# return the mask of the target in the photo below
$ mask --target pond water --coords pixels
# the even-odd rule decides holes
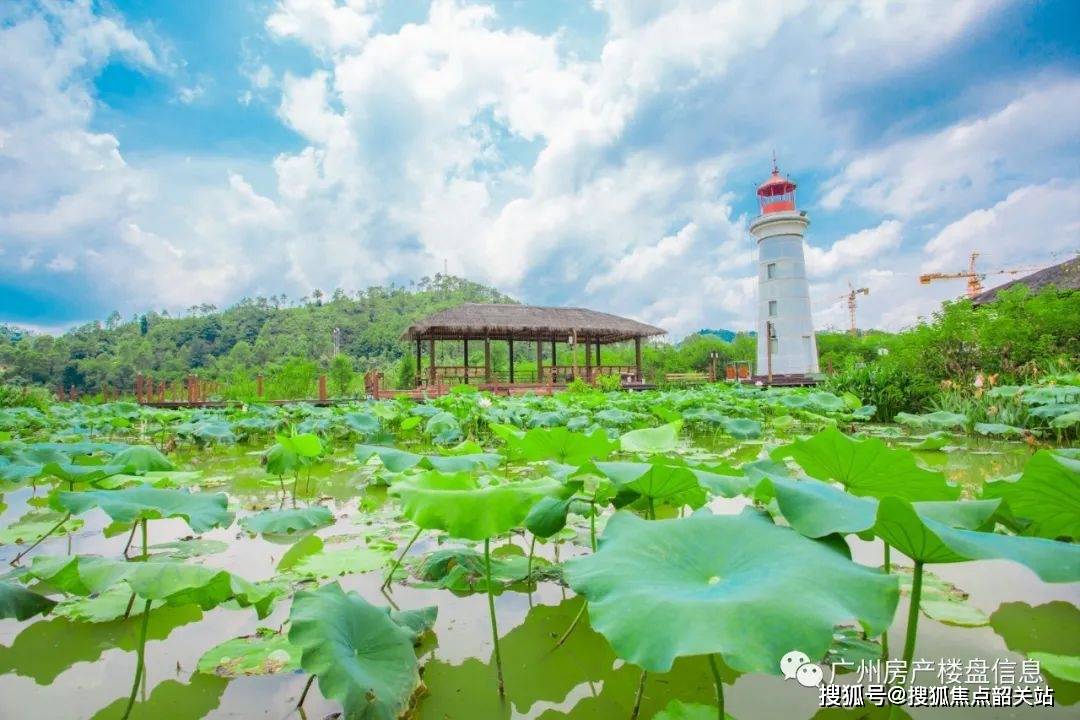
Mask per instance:
[[[497,693],[485,594],[458,596],[447,590],[416,588],[397,582],[387,598],[380,590],[381,571],[342,575],[340,584],[376,604],[413,608],[435,604],[440,608],[433,639],[421,647],[425,692],[415,710],[415,717],[433,720],[470,720],[492,718],[629,718],[640,674],[617,659],[606,641],[583,622],[557,650],[553,641],[573,621],[582,601],[555,581],[504,592],[495,599],[508,697],[502,702]],[[301,714],[292,709],[307,680],[301,673],[227,679],[194,672],[198,659],[208,648],[261,627],[279,628],[288,618],[289,602],[283,601],[261,622],[252,611],[218,608],[204,613],[194,607],[154,609],[149,617],[145,673],[138,689],[134,717],[170,720],[202,718],[322,718],[340,709],[313,686]],[[141,617],[95,624],[48,616],[31,621],[0,620],[0,718],[72,719],[120,717],[132,685]],[[984,561],[932,567],[934,574],[970,593],[969,604],[991,617],[989,626],[957,627],[922,618],[916,657],[1022,661],[1028,649],[1080,655],[1080,584],[1044,584],[1027,568],[1008,562]],[[369,471],[343,450],[313,473],[308,493],[300,480],[298,504],[318,499],[333,509],[337,522],[317,534],[346,548],[386,539],[403,546],[410,534],[396,518],[396,505],[380,486],[368,485]],[[281,488],[260,467],[257,448],[240,446],[182,457],[182,468],[203,471],[201,485],[230,494],[230,508],[242,515],[282,504]],[[861,717],[856,714],[819,712],[817,692],[773,676],[725,672],[728,713],[741,720]],[[919,452],[920,462],[943,471],[971,494],[985,478],[1017,473],[1030,453],[1022,443],[982,440],[957,440],[964,446],[944,452]],[[193,560],[236,572],[249,580],[270,579],[287,546],[241,532],[235,522],[231,529],[211,531],[201,537],[225,542],[225,550]],[[704,659],[680,660],[671,672],[648,676],[639,717],[650,718],[672,699],[713,703],[713,681]],[[1057,709],[914,709],[915,718],[1079,717],[1080,685],[1053,678]],[[128,533],[104,536],[110,519],[94,509],[77,532],[44,542],[35,553],[121,555]],[[761,443],[698,437],[693,449],[745,461],[760,453]],[[3,494],[0,527],[22,516],[46,490],[26,487]],[[149,522],[151,546],[191,535],[180,519]],[[880,566],[882,546],[851,538],[854,560]],[[711,505],[716,512],[738,512],[746,502],[720,499]],[[498,541],[504,554],[528,547],[526,537]],[[893,625],[891,647],[903,645],[903,621]],[[585,550],[567,541],[557,548],[562,557]],[[1,546],[0,559],[5,567],[18,548]],[[422,538],[409,554],[422,554],[434,545]],[[538,552],[554,558],[552,545],[540,545]],[[902,599],[896,617],[906,617],[906,599]]]

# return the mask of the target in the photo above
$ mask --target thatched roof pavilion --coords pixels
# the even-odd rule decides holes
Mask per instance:
[[[468,303],[427,316],[409,326],[401,336],[402,340],[415,342],[418,383],[439,386],[447,380],[468,383],[472,379],[482,385],[499,384],[491,368],[490,342],[507,341],[510,358],[509,384],[515,384],[514,363],[514,342],[535,343],[537,369],[532,381],[535,386],[553,387],[577,376],[589,381],[602,374],[617,374],[627,383],[641,383],[641,339],[666,334],[664,329],[615,315],[581,308],[544,307],[510,304],[489,304]],[[600,345],[631,341],[635,343],[635,366],[605,366],[600,363]],[[464,366],[437,366],[435,362],[435,341],[462,341],[464,349]],[[484,367],[474,367],[469,364],[469,341],[479,341],[484,343]],[[573,350],[574,365],[559,366],[557,354],[557,343],[563,343]],[[578,369],[576,348],[580,343],[585,349],[585,366]],[[428,344],[429,361],[425,373],[422,364],[422,345]],[[550,344],[549,365],[544,367],[544,344]]]
[[[564,339],[575,335],[607,343],[661,335],[667,333],[663,329],[623,317],[587,309],[531,306],[523,305],[466,303],[459,306],[432,314],[411,325],[402,335],[403,340],[497,339],[536,340]]]

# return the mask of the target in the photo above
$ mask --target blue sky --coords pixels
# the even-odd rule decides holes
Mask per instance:
[[[289,295],[417,279],[444,267],[534,303],[585,305],[653,321],[680,336],[701,327],[749,328],[754,316],[755,248],[745,229],[756,210],[753,188],[768,175],[771,151],[799,186],[799,203],[811,216],[807,256],[817,326],[844,326],[847,309],[837,300],[849,281],[872,288],[860,307],[860,324],[897,330],[964,290],[961,281],[918,286],[918,272],[961,269],[975,249],[985,270],[1044,265],[1080,250],[1080,51],[1080,5],[1071,1],[837,2],[569,1],[317,0],[0,2],[0,321],[52,331],[110,314],[228,304],[250,295]]]

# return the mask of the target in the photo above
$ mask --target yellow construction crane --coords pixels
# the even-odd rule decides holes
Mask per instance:
[[[996,275],[1017,274],[1031,272],[1040,269],[1039,267],[1016,268],[982,272],[976,271],[976,260],[980,253],[976,251],[971,253],[968,270],[964,272],[943,273],[939,272],[922,274],[918,277],[920,284],[927,285],[937,280],[966,278],[967,284],[966,294],[968,298],[974,298],[984,291],[983,280],[990,275]]]
[[[857,294],[869,295],[869,288],[865,287],[855,289],[849,280],[849,292],[837,298],[837,300],[846,300],[848,307],[850,318],[850,325],[849,332],[854,335],[857,334],[856,318]]]

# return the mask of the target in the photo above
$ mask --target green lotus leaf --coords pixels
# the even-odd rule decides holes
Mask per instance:
[[[454,455],[427,455],[422,458],[421,467],[445,473],[449,473],[497,468],[503,462],[503,457],[497,453],[477,453]]]
[[[653,428],[645,428],[631,431],[624,434],[620,437],[620,445],[623,452],[654,453],[670,452],[676,449],[680,430],[682,425],[682,421],[676,421]]]
[[[147,548],[154,557],[166,557],[174,559],[186,559],[222,553],[229,549],[229,545],[222,541],[197,537],[185,539],[151,545]],[[155,551],[164,551],[156,554]]]
[[[968,420],[967,415],[945,411],[937,411],[930,413],[917,415],[903,412],[897,414],[894,421],[900,424],[917,428],[927,428],[941,430],[963,428]]]
[[[413,562],[415,575],[425,584],[463,594],[487,591],[484,553],[468,548],[452,547],[435,550]],[[492,553],[491,562],[492,592],[501,592],[505,587],[528,579],[530,570],[528,559],[519,549],[517,554],[501,553],[502,547]],[[531,569],[534,576],[544,573],[550,568],[550,562],[534,556]]]
[[[308,459],[317,457],[323,453],[323,446],[320,439],[316,434],[310,433],[301,433],[289,436],[281,435],[276,436],[278,444],[302,458]]]
[[[390,493],[400,498],[403,514],[420,527],[429,530],[443,530],[454,537],[475,540],[488,539],[521,525],[533,505],[542,497],[558,493],[563,487],[550,477],[481,486],[475,477],[467,473],[443,474],[436,471],[429,471],[398,482],[391,486]]]
[[[967,592],[929,572],[924,569],[920,600],[920,609],[924,615],[944,624],[966,627],[978,627],[988,625],[990,621],[987,615],[967,602],[969,596]],[[912,568],[895,565],[891,570],[900,577],[902,595],[909,595],[912,582]]]
[[[26,480],[40,475],[43,471],[43,466],[39,464],[35,464],[20,462],[11,462],[7,464],[0,463],[0,480],[10,483],[20,483]]]
[[[205,532],[215,527],[227,527],[232,523],[233,514],[227,510],[227,496],[223,493],[192,493],[188,490],[156,488],[148,484],[117,490],[97,490],[81,492],[59,492],[49,501],[54,508],[80,515],[94,508],[100,508],[115,522],[132,523],[139,520],[182,517],[196,533]]]
[[[42,470],[44,474],[51,475],[71,484],[78,483],[91,483],[126,471],[126,466],[118,464],[94,465],[82,465],[70,463],[61,463],[53,462],[45,464]]]
[[[1024,428],[1017,427],[1000,423],[975,423],[973,427],[974,431],[980,435],[989,436],[1015,437],[1022,436],[1027,432]]]
[[[1069,412],[1061,414],[1051,420],[1050,426],[1056,429],[1066,429],[1071,428],[1080,424],[1080,410],[1074,410]]]
[[[862,440],[851,439],[833,426],[823,430],[809,439],[776,448],[771,454],[772,459],[779,460],[791,457],[809,475],[820,480],[840,482],[852,495],[880,497],[895,496],[911,501],[928,500],[954,500],[959,496],[960,488],[947,484],[943,474],[919,468],[910,450],[889,448],[881,439],[872,437]]]
[[[302,465],[300,457],[294,450],[278,442],[269,448],[264,457],[266,471],[272,475],[281,476],[288,474],[295,473]]]
[[[990,623],[995,633],[999,635],[1009,649],[1033,659],[1050,659],[1049,667],[1040,665],[1046,683],[1054,689],[1057,704],[1070,705],[1080,700],[1080,682],[1069,680],[1058,673],[1068,674],[1068,659],[1064,668],[1057,659],[1075,657],[1080,639],[1080,609],[1072,602],[1058,600],[1035,606],[1020,602],[1004,603],[990,616]]]
[[[546,496],[541,498],[530,510],[524,521],[525,527],[534,535],[541,538],[550,538],[566,526],[567,517],[573,498],[562,499],[555,496]]]
[[[174,466],[162,453],[152,446],[139,445],[127,448],[113,457],[110,463],[124,466],[130,472],[141,475],[149,471],[166,471],[175,470]]]
[[[134,569],[126,578],[136,595],[146,600],[159,600],[170,606],[194,604],[206,611],[228,601],[233,601],[241,607],[254,607],[260,620],[268,615],[278,592],[276,587],[265,585],[257,585],[224,570],[197,565],[190,565],[172,562],[152,562],[148,563],[132,563]]]
[[[275,674],[281,672],[292,672],[300,669],[300,650],[290,643],[288,636],[269,628],[258,628],[255,634],[230,639],[206,651],[197,662],[197,671],[204,674],[230,678]]]
[[[379,418],[370,414],[359,412],[351,412],[344,415],[344,422],[350,429],[359,434],[364,435],[370,435],[378,432],[381,426]]]
[[[335,550],[323,550],[300,558],[290,570],[297,575],[315,578],[332,578],[347,574],[357,574],[380,569],[387,565],[390,557],[388,550],[369,547],[360,547]]]
[[[1012,515],[1030,521],[1024,529],[1024,534],[1054,539],[1060,537],[1080,539],[1080,461],[1041,449],[1030,458],[1017,482],[999,481],[985,484],[982,493],[984,497],[1003,499]]]
[[[313,530],[333,524],[334,516],[330,509],[320,506],[309,506],[311,507],[264,511],[254,515],[242,518],[240,522],[241,526],[249,532],[273,535],[289,535],[299,532]]]
[[[170,606],[197,605],[205,611],[231,600],[243,607],[253,606],[260,618],[268,615],[277,592],[275,588],[256,585],[224,570],[169,561],[133,563],[112,560],[95,556],[76,556],[58,557],[36,556],[28,572],[32,576],[63,592],[83,596],[99,594],[121,581],[126,581],[133,593],[144,600],[159,601]]]
[[[81,596],[87,596],[99,594],[126,578],[134,564],[117,561],[95,556],[39,556],[34,557],[28,572],[30,576],[46,582],[50,586],[64,593]]]
[[[391,619],[402,628],[408,631],[414,644],[419,640],[421,636],[433,629],[438,615],[438,606],[426,606],[425,607],[413,610],[388,610]]]
[[[911,445],[912,449],[919,450],[939,450],[948,445],[952,438],[951,434],[945,431],[935,431],[922,438],[918,443]]]
[[[612,480],[619,491],[630,491],[647,498],[658,500],[664,500],[701,488],[697,475],[688,466],[656,463],[618,462],[597,462],[594,467],[602,474]]]
[[[751,475],[759,479],[755,495],[762,500],[775,498],[781,514],[794,529],[807,537],[820,538],[833,534],[861,533],[872,529],[879,518],[879,501],[873,498],[856,497],[833,485],[808,478],[797,480],[777,472],[769,472],[760,465],[747,466]],[[999,505],[997,500],[919,502],[912,505],[918,515],[949,527],[973,530],[987,527]]]
[[[852,626],[838,626],[834,631],[832,643],[830,647],[822,661],[824,665],[835,664],[837,673],[853,672],[864,661],[869,663],[881,658],[882,650],[880,642],[867,638],[865,634],[860,628]],[[845,667],[838,664],[842,662],[851,663],[854,667]]]
[[[1026,565],[1046,582],[1070,582],[1080,580],[1080,546],[1041,538],[1010,536],[950,527],[939,518],[930,517],[920,505],[919,512],[909,502],[893,497],[880,500],[874,530],[876,535],[911,559],[922,563],[947,563],[986,559],[1006,559]],[[969,502],[956,505],[975,505]]]
[[[759,438],[762,433],[762,426],[760,422],[751,419],[743,418],[725,418],[720,422],[725,431],[734,438],[743,440]]]
[[[685,519],[647,521],[625,512],[617,512],[607,524],[597,553],[569,560],[564,569],[570,586],[588,599],[591,626],[606,637],[619,656],[651,672],[667,671],[677,657],[719,653],[730,668],[747,672],[778,673],[780,658],[795,647],[813,658],[822,658],[832,643],[834,626],[856,619],[870,635],[878,634],[891,623],[899,595],[897,579],[855,564],[834,551],[749,511],[737,516],[715,516],[700,512]]]
[[[552,460],[566,464],[581,465],[587,462],[606,458],[620,446],[607,438],[606,430],[597,429],[590,434],[573,432],[561,426],[551,428],[533,428],[520,436],[510,433],[503,435],[512,456],[529,461]]]
[[[364,445],[357,445],[355,449],[356,456],[363,463],[373,456],[377,456],[386,468],[392,472],[402,472],[419,464],[424,456],[389,447]]]
[[[346,718],[378,720],[397,720],[408,707],[412,696],[421,685],[411,633],[392,620],[387,612],[369,603],[354,592],[345,593],[336,582],[312,591],[300,591],[295,595],[290,613],[291,625],[288,640],[302,651],[301,665],[304,670],[317,676],[320,690],[324,696],[342,703]]]
[[[95,595],[69,597],[60,602],[53,611],[54,616],[69,618],[74,621],[92,623],[105,623],[114,621],[126,616],[138,616],[144,611],[145,603],[129,603],[132,593],[130,588],[125,582],[120,582]]]
[[[1080,656],[1072,655],[1061,655],[1036,651],[1029,654],[1030,659],[1038,661],[1043,671],[1058,678],[1074,683],[1080,683]]]
[[[701,464],[697,467],[689,467],[690,472],[696,477],[700,485],[714,495],[727,498],[732,498],[746,493],[750,485],[749,479],[739,470],[725,463],[715,464]]]
[[[49,612],[57,603],[55,601],[31,591],[17,584],[5,581],[0,581],[0,619],[6,619],[13,618],[19,621],[26,620],[37,615]]]
[[[281,558],[277,565],[277,570],[281,572],[289,570],[306,557],[319,552],[324,548],[324,542],[318,535],[308,535],[300,539],[289,548]]]
[[[0,528],[0,545],[11,544],[27,544],[35,542],[43,537],[52,530],[53,535],[59,536],[76,531],[83,526],[83,520],[76,518],[70,518],[57,527],[58,523],[64,519],[65,513],[42,510],[31,510],[9,526],[4,528]]]
[[[820,412],[840,412],[848,409],[855,410],[861,403],[856,396],[854,400],[860,404],[853,407],[849,407],[844,398],[839,397],[830,392],[820,391],[811,392],[808,398],[810,403],[813,408]]]

